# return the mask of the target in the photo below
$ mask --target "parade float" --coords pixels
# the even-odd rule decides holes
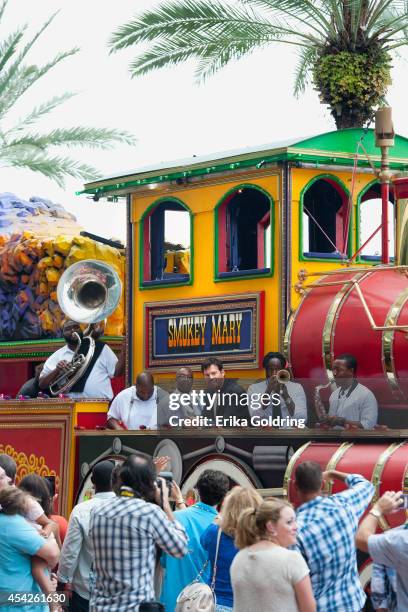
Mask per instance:
[[[126,383],[130,385],[139,371],[146,369],[153,373],[157,384],[171,391],[174,387],[174,372],[183,364],[196,371],[195,386],[201,386],[200,363],[211,354],[222,358],[228,375],[243,384],[263,378],[262,357],[266,351],[283,349],[288,356],[292,376],[304,385],[312,408],[314,387],[332,381],[331,364],[340,350],[355,354],[359,363],[359,379],[377,393],[380,407],[379,426],[369,432],[355,429],[331,430],[315,426],[311,410],[310,429],[236,428],[171,428],[160,431],[109,431],[101,429],[106,421],[107,403],[61,399],[0,402],[1,452],[10,452],[18,460],[21,471],[55,474],[60,484],[60,511],[68,512],[73,503],[91,495],[90,471],[97,462],[109,457],[119,462],[132,452],[170,456],[172,472],[186,495],[192,490],[199,474],[208,467],[222,469],[232,481],[259,488],[265,495],[287,495],[293,500],[292,475],[297,460],[305,456],[327,466],[363,473],[375,483],[377,497],[386,488],[408,488],[408,403],[406,387],[407,313],[408,285],[404,236],[408,181],[402,174],[408,169],[408,138],[397,135],[387,160],[393,180],[385,208],[396,210],[396,253],[372,252],[367,249],[369,234],[377,235],[384,226],[380,210],[372,203],[382,198],[381,181],[387,176],[373,130],[346,129],[301,139],[149,167],[85,185],[84,193],[98,199],[109,196],[126,199],[128,228],[126,253],[125,294],[127,361]],[[166,241],[169,212],[189,227],[189,242],[170,249]],[[368,217],[374,217],[374,230],[363,230]],[[391,525],[403,523],[404,515],[400,512]]]

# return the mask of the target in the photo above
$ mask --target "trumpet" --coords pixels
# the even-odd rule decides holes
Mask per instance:
[[[276,382],[280,384],[284,384],[290,381],[290,374],[288,370],[282,369],[281,369],[271,378]]]

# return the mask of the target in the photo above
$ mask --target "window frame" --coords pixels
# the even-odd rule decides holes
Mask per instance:
[[[214,209],[214,282],[225,282],[270,277],[274,276],[274,258],[275,236],[274,227],[275,229],[275,203],[273,197],[263,188],[255,184],[249,183],[242,183],[231,188],[221,196]],[[221,255],[219,247],[220,241],[224,233],[220,227],[220,209],[223,205],[228,206],[228,201],[241,189],[253,189],[258,191],[269,199],[269,214],[271,231],[270,258],[271,264],[269,269],[265,272],[265,268],[259,269],[259,272],[252,270],[247,271],[245,270],[236,272],[220,270],[220,259]],[[257,224],[258,227],[268,213],[267,212]]]
[[[361,205],[363,204],[362,199],[367,192],[375,185],[381,185],[377,178],[370,182],[364,187],[362,188],[357,197],[356,213],[355,228],[356,226],[355,236],[356,252],[361,246],[361,240],[360,231],[361,227],[360,220]],[[359,254],[356,259],[356,263],[363,263],[366,265],[376,265],[382,261],[382,255],[376,256],[366,256]],[[394,244],[394,255],[390,255],[390,260],[391,262],[395,261],[395,256],[396,244]],[[395,210],[395,199],[394,201],[394,212]],[[381,195],[377,198],[381,200]],[[391,202],[390,198],[388,202]]]
[[[304,222],[303,223],[304,205],[304,199],[307,192],[314,183],[320,180],[336,183],[344,193],[346,201],[350,198],[350,193],[343,181],[335,175],[325,173],[316,176],[309,180],[307,184],[302,189],[300,193],[299,204],[299,261],[306,262],[332,262],[332,263],[345,261],[341,256],[342,255],[328,257],[324,257],[325,253],[321,253],[321,256],[304,256],[303,234]],[[351,257],[352,251],[352,241],[351,239],[353,231],[352,230],[353,216],[351,211],[348,237],[347,252],[348,257]]]
[[[180,199],[172,196],[167,197],[163,196],[152,202],[144,212],[139,222],[139,290],[147,290],[173,287],[188,286],[193,284],[194,280],[194,215],[191,209]],[[148,254],[145,248],[147,237],[145,229],[146,225],[146,220],[154,211],[159,205],[166,202],[172,202],[180,205],[189,213],[190,221],[190,272],[188,280],[176,280],[172,281],[168,279],[156,280],[145,280],[144,276],[145,272],[145,266],[146,256],[150,257],[150,251]]]

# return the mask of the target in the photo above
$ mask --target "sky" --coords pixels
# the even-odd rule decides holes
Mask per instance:
[[[297,59],[293,50],[281,45],[268,48],[229,66],[199,86],[194,82],[194,62],[154,72],[142,78],[131,78],[127,67],[137,52],[135,48],[110,55],[107,46],[111,32],[134,15],[157,4],[154,0],[123,0],[113,3],[106,0],[10,0],[0,27],[0,36],[10,33],[18,25],[29,23],[29,33],[37,30],[54,11],[59,10],[57,17],[29,56],[31,62],[45,62],[58,52],[76,46],[82,48],[79,54],[66,60],[55,68],[24,96],[12,111],[11,122],[49,97],[68,91],[78,91],[78,95],[53,112],[42,125],[47,129],[60,126],[87,125],[126,129],[138,139],[135,146],[120,145],[109,151],[77,149],[72,152],[78,159],[96,166],[103,176],[134,169],[145,165],[219,151],[278,141],[291,137],[306,136],[335,129],[334,123],[327,109],[319,103],[317,94],[311,87],[297,100],[293,95],[293,78]],[[87,230],[106,237],[125,238],[125,203],[94,202],[74,193],[83,187],[82,181],[68,179],[63,190],[47,179],[28,171],[0,167],[0,191],[14,192],[21,197],[40,196],[62,203]],[[393,108],[394,126],[398,133],[408,136],[408,121],[403,91],[408,67],[408,53],[404,51],[394,62],[393,83],[387,99]]]

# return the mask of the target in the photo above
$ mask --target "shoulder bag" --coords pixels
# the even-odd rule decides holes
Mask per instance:
[[[216,601],[215,590],[215,584],[219,547],[221,535],[221,530],[219,527],[217,535],[216,550],[214,562],[214,569],[210,586],[200,580],[209,560],[207,560],[204,564],[201,570],[192,583],[186,586],[181,592],[178,597],[175,612],[215,612]]]

